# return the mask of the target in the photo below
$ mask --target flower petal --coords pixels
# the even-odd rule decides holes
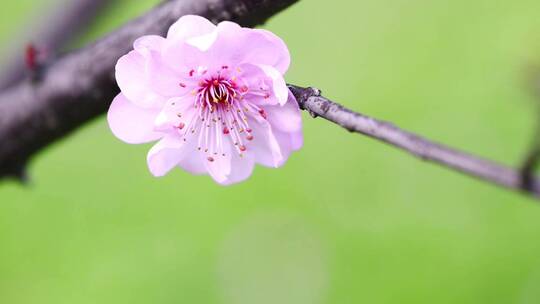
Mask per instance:
[[[160,54],[154,54],[152,59],[146,63],[146,77],[149,88],[154,92],[159,92],[160,95],[168,98],[182,96],[188,93],[189,89],[185,81],[180,72],[169,67],[167,63],[162,59]]]
[[[289,91],[283,77],[276,69],[271,66],[267,65],[258,65],[269,78],[272,79],[272,90],[274,95],[277,99],[279,104],[283,105],[287,102],[288,98]]]
[[[156,130],[168,132],[175,128],[180,130],[184,128],[189,126],[193,118],[197,113],[193,106],[193,100],[188,97],[181,97],[177,98],[172,98],[167,101],[161,111],[157,116],[155,122],[155,128]]]
[[[249,89],[248,93],[250,101],[258,105],[263,105],[278,104],[282,105],[286,103],[288,99],[288,95],[289,91],[282,75],[277,70],[270,66],[266,65],[247,64],[243,64],[238,67],[240,71],[238,76]]]
[[[290,54],[284,42],[278,37],[265,30],[255,30],[247,28],[240,28],[237,24],[227,21],[218,24],[217,29],[217,36],[215,40],[208,49],[209,57],[214,59],[214,64],[236,66],[245,63],[259,64],[268,65],[274,67],[280,74],[284,74],[287,70],[290,62]]]
[[[284,41],[279,37],[273,33],[269,31],[262,29],[254,29],[253,31],[261,34],[265,36],[268,41],[271,42],[272,46],[273,52],[260,52],[250,54],[254,56],[249,59],[250,62],[260,62],[258,63],[269,65],[275,68],[283,75],[287,72],[290,64],[290,54],[288,49]]]
[[[154,107],[164,100],[163,98],[150,89],[148,83],[146,73],[146,65],[147,59],[137,51],[131,51],[126,55],[122,56],[117,63],[116,68],[116,79],[121,91],[129,100],[138,105],[144,107]]]
[[[253,155],[255,162],[264,166],[277,168],[281,166],[285,161],[279,144],[272,131],[270,124],[266,121],[260,121],[249,119],[250,120],[249,124],[252,129],[253,140],[247,144],[247,151]]]
[[[185,157],[179,162],[179,167],[188,172],[194,175],[198,175],[207,174],[208,172],[203,162],[207,162],[209,160],[205,160],[201,159],[199,153],[194,150]]]
[[[167,40],[173,45],[179,46],[180,45],[189,45],[203,51],[207,50],[214,42],[217,37],[217,27],[208,20],[203,17],[194,15],[187,15],[182,17],[170,27],[167,36]]]
[[[156,140],[160,138],[162,134],[154,131],[154,121],[159,111],[155,109],[142,108],[130,102],[122,93],[117,95],[111,104],[107,116],[109,125],[114,135],[123,141],[128,143],[135,144],[148,142]]]
[[[183,141],[179,135],[174,133],[168,134],[155,145],[152,147],[147,156],[147,163],[150,171],[155,177],[163,176],[179,164],[182,159],[186,157],[188,153],[192,151],[193,145],[188,142]]]
[[[207,171],[210,175],[217,183],[221,184],[225,184],[227,180],[227,176],[231,173],[231,146],[230,142],[228,138],[223,138],[225,142],[224,142],[223,146],[224,150],[222,155],[216,154],[209,155],[205,153],[199,152],[200,157],[203,162],[205,167]]]
[[[295,132],[302,129],[302,118],[300,110],[297,102],[294,96],[289,92],[289,97],[287,102],[283,105],[272,105],[263,107],[267,115],[268,120],[271,125],[273,129],[277,129],[284,132]]]
[[[208,65],[207,55],[196,47],[185,42],[171,41],[167,41],[161,54],[163,62],[171,69],[175,71],[186,81],[194,78],[194,72],[199,70],[199,67],[204,67]]]
[[[281,151],[283,156],[286,161],[292,152],[298,150],[302,147],[303,143],[303,135],[301,130],[294,132],[289,133],[276,130],[274,130],[273,133],[280,146]]]
[[[150,55],[151,52],[161,52],[162,49],[166,41],[166,39],[160,36],[154,35],[146,35],[148,36],[143,36],[135,40],[133,45],[135,50],[144,56]]]
[[[160,106],[167,97],[185,95],[188,90],[186,85],[182,85],[183,82],[180,73],[169,67],[167,63],[162,58],[162,54],[167,44],[166,40],[158,36],[143,36],[135,41],[134,46],[135,50],[120,58],[116,66],[116,78],[119,86],[123,93],[132,101],[144,107]]]
[[[220,184],[225,185],[229,185],[241,182],[245,180],[250,177],[254,168],[255,162],[253,156],[249,154],[244,154],[241,158],[237,153],[233,153],[231,160],[231,171],[226,180]]]
[[[178,41],[185,41],[191,38],[203,36],[212,33],[216,29],[215,25],[205,18],[200,16],[194,15],[186,15],[182,17],[170,27],[167,35],[167,39]]]

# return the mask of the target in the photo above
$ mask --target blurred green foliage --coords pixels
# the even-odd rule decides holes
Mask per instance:
[[[413,158],[397,150],[305,115],[305,146],[279,171],[258,167],[250,180],[237,186],[220,187],[207,176],[194,177],[179,170],[161,179],[152,178],[146,169],[145,156],[149,146],[129,146],[113,138],[103,117],[89,124],[70,137],[42,152],[29,167],[33,183],[26,187],[10,182],[0,183],[0,303],[18,304],[151,303],[374,303],[540,303],[540,208],[534,201]],[[531,0],[507,1],[467,0],[391,0],[331,1],[303,1],[271,20],[265,27],[280,35],[288,44],[294,61],[286,79],[294,84],[319,86],[328,96],[366,114],[385,119],[436,140],[510,164],[517,164],[532,137],[534,98],[527,89],[525,71],[540,58],[540,2]],[[25,1],[3,2],[0,13],[2,46],[8,46],[20,29],[28,30],[48,2]],[[77,45],[83,45],[151,7],[156,1],[124,1],[104,14]]]

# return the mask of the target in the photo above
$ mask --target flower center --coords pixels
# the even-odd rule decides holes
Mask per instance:
[[[192,92],[195,99],[194,107],[198,113],[189,121],[181,121],[177,128],[180,135],[187,141],[190,134],[195,135],[197,149],[206,154],[208,162],[214,162],[218,157],[225,156],[229,153],[235,152],[242,156],[247,149],[246,144],[255,139],[249,123],[262,119],[266,119],[266,111],[251,101],[251,96],[261,98],[269,98],[270,95],[266,88],[249,88],[245,85],[239,85],[242,81],[227,73],[217,73],[216,75],[200,80]],[[182,113],[177,113],[177,117],[182,117]],[[233,149],[228,149],[229,141]],[[187,86],[181,82],[180,86]],[[193,69],[190,76],[194,74]]]
[[[224,78],[220,75],[219,76],[203,80],[199,83],[199,88],[197,92],[197,99],[201,105],[212,106],[212,103],[217,104],[231,104],[237,95],[236,88],[236,83],[232,80]]]

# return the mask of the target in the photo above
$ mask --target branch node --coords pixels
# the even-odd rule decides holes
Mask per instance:
[[[309,97],[313,96],[318,97],[320,97],[322,93],[320,89],[313,87],[308,87],[307,93],[309,96]]]
[[[321,90],[318,89],[313,87],[303,88],[292,85],[288,85],[289,89],[296,99],[296,100],[299,105],[300,109],[305,110],[309,113],[311,117],[316,118],[319,116],[318,114],[307,107],[306,108],[305,103],[312,97],[320,97],[321,95]]]
[[[31,82],[35,83],[39,82],[42,78],[46,63],[46,61],[50,59],[47,50],[44,48],[39,47],[32,43],[30,43],[26,46],[25,53],[25,63],[29,76]]]

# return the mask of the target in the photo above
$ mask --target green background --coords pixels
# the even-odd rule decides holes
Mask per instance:
[[[109,132],[105,119],[98,119],[39,154],[30,165],[31,184],[25,187],[13,182],[0,183],[0,304],[47,303],[221,303],[226,304],[399,303],[540,303],[540,208],[535,201],[418,160],[378,142],[345,131],[320,119],[312,119],[304,113],[305,147],[293,155],[283,169],[274,170],[258,167],[247,182],[229,187],[217,186],[208,176],[192,176],[179,170],[159,180],[149,176],[144,159],[150,145],[134,146],[121,143]],[[264,26],[281,36],[291,49],[292,63],[287,82],[320,87],[327,96],[365,114],[390,121],[435,140],[515,166],[532,140],[536,99],[527,82],[532,67],[540,61],[540,1],[427,0],[304,0],[272,19]],[[3,1],[0,13],[0,40],[4,50],[25,39],[19,32],[29,32],[48,8],[50,1]],[[84,45],[151,7],[156,1],[124,1],[108,10],[77,44]]]

